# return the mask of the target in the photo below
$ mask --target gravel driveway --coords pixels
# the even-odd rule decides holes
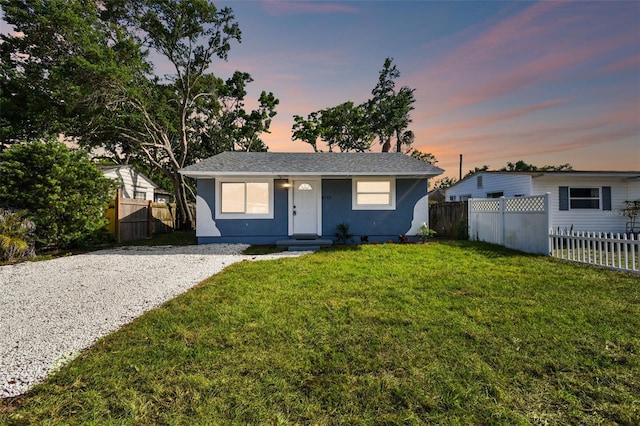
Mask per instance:
[[[145,312],[162,304],[233,263],[244,260],[257,260],[296,256],[302,252],[286,252],[261,256],[247,256],[239,253],[247,246],[215,244],[195,246],[127,247],[37,262],[26,262],[11,266],[0,267],[0,398],[20,395],[44,379],[48,373],[72,359],[82,350],[90,346],[99,338],[119,328]]]

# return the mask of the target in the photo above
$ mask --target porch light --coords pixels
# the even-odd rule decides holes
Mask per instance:
[[[285,181],[282,186],[284,189],[288,190],[290,189],[292,185],[289,181]]]

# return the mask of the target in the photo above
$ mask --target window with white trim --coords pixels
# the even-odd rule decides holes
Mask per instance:
[[[600,188],[579,188],[571,187],[569,190],[569,203],[570,209],[600,209]]]
[[[264,179],[246,180],[228,180],[218,179],[216,191],[216,218],[223,219],[256,219],[273,218],[273,180]]]
[[[395,178],[353,178],[352,201],[352,210],[395,210],[396,204]]]

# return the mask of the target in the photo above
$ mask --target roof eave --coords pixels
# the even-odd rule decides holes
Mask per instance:
[[[323,173],[317,172],[295,172],[291,171],[275,172],[222,172],[200,171],[182,171],[178,172],[185,176],[193,178],[204,178],[250,176],[262,176],[275,177],[298,176],[346,177],[355,176],[394,176],[411,177],[426,178],[438,176],[444,171],[422,172],[398,172],[394,173],[384,172],[351,172],[347,173],[341,172],[327,172]]]

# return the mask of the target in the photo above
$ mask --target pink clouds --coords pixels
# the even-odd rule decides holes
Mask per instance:
[[[462,153],[475,166],[488,164],[494,167],[529,156],[558,158],[557,163],[593,164],[590,158],[583,159],[583,151],[610,145],[612,156],[616,146],[636,139],[636,148],[626,154],[635,160],[635,169],[640,159],[640,96],[637,77],[631,77],[640,66],[638,23],[628,26],[631,17],[616,11],[604,20],[602,15],[611,5],[586,3],[581,4],[562,2],[537,2],[512,16],[467,28],[445,39],[442,45],[432,41],[424,48],[425,64],[402,83],[417,88],[418,101],[413,122],[417,147],[435,154],[441,161],[439,166],[453,169],[449,175],[457,175],[457,156]],[[512,13],[511,4],[504,9]],[[627,25],[618,25],[627,19]],[[616,78],[606,78],[615,73]]]
[[[632,68],[640,69],[640,54],[635,56],[631,56],[623,59],[606,67],[601,72],[605,74],[609,73],[613,73],[625,70]]]
[[[397,84],[415,88],[417,100],[410,127],[416,134],[416,148],[435,154],[447,174],[457,176],[458,155],[463,153],[468,169],[485,164],[500,168],[508,161],[524,159],[536,165],[570,163],[577,169],[593,162],[585,152],[616,155],[616,146],[628,146],[634,138],[640,141],[640,94],[637,77],[640,64],[639,22],[633,19],[640,7],[618,3],[553,1],[492,3],[481,19],[468,19],[460,26],[457,21],[460,15],[472,14],[485,6],[461,6],[454,3],[403,3],[398,5],[382,2],[370,7],[368,3],[351,3],[262,1],[265,18],[276,16],[279,23],[289,17],[298,34],[289,41],[290,32],[276,31],[277,49],[264,48],[254,52],[249,64],[255,68],[256,86],[272,90],[282,100],[271,133],[263,138],[272,151],[310,151],[311,147],[299,141],[291,141],[292,115],[306,113],[349,100],[360,102],[366,99],[375,83],[377,66],[385,56],[393,56],[403,75]],[[447,20],[446,31],[430,31],[427,18],[423,30],[417,25],[408,33],[407,19],[431,16],[432,11]],[[634,154],[625,147],[624,162]],[[331,37],[343,33],[343,43]],[[383,9],[387,12],[384,16],[375,18]]]
[[[606,53],[612,49],[639,41],[635,33],[606,35],[585,42],[587,28],[594,24],[597,16],[589,15],[558,13],[556,9],[566,7],[566,2],[540,2],[530,6],[518,14],[504,20],[472,37],[467,31],[464,35],[466,40],[451,49],[441,58],[431,62],[422,70],[409,77],[410,85],[426,87],[426,92],[441,97],[437,110],[430,110],[432,114],[448,113],[453,109],[490,101],[541,84],[560,80],[580,66]],[[619,66],[635,65],[636,60],[626,59]]]

